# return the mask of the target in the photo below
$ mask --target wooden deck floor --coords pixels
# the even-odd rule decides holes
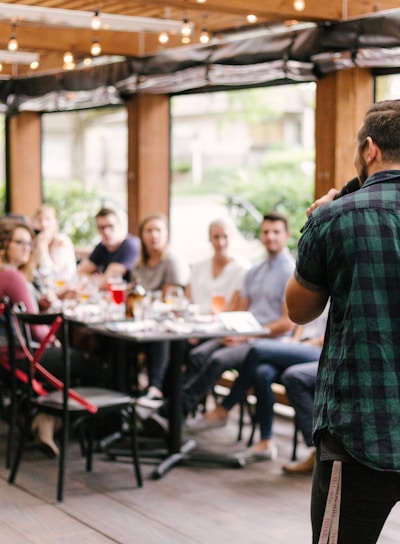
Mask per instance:
[[[104,544],[109,543],[134,544],[219,544],[227,542],[234,544],[248,543],[253,544],[309,544],[311,540],[309,517],[310,477],[290,477],[282,475],[281,466],[290,457],[292,423],[281,418],[276,418],[275,431],[279,454],[277,460],[260,462],[241,468],[221,468],[187,465],[176,467],[160,480],[150,478],[155,465],[143,464],[144,486],[141,490],[135,487],[131,465],[127,462],[113,462],[101,455],[96,456],[93,473],[86,473],[76,444],[70,450],[64,503],[58,504],[55,499],[56,462],[44,458],[40,452],[30,451],[25,456],[15,485],[11,486],[6,482],[7,472],[4,468],[4,427],[0,426],[0,544]],[[201,442],[220,451],[235,451],[242,446],[234,441],[237,428],[233,413],[228,427],[202,433]],[[380,544],[394,544],[400,542],[400,508],[396,507],[386,525],[379,541]],[[304,453],[304,447],[300,445],[299,454]]]

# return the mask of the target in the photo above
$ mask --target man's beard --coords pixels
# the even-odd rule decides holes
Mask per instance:
[[[367,178],[369,177],[367,164],[363,157],[360,157],[360,162],[361,168],[359,173],[358,174],[359,180],[361,185],[363,185]]]

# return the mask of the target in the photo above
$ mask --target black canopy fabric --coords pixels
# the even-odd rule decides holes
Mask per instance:
[[[55,73],[12,79],[0,79],[0,110],[10,114],[22,111],[65,111],[123,103],[125,98],[138,93],[161,93],[172,94],[189,93],[313,81],[331,72],[356,66],[369,68],[378,74],[400,72],[400,10],[396,9],[367,17],[294,30],[290,30],[230,41],[166,50],[151,56],[125,59],[117,62]]]

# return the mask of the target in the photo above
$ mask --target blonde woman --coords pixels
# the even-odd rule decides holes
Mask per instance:
[[[211,313],[213,296],[218,295],[224,300],[225,304],[224,310],[232,311],[237,309],[239,295],[241,290],[244,276],[251,263],[243,257],[235,256],[231,250],[231,242],[235,233],[235,225],[227,219],[216,219],[209,224],[209,240],[214,253],[209,257],[193,265],[189,284],[186,290],[186,295],[194,304],[198,305],[200,313]]]
[[[32,219],[32,226],[36,234],[35,239],[34,254],[36,259],[39,272],[57,277],[66,281],[72,280],[76,273],[76,259],[74,247],[70,238],[64,234],[60,233],[55,208],[46,204],[42,204],[35,212]]]

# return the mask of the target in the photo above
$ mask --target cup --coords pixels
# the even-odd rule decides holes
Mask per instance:
[[[115,283],[111,283],[111,291],[113,302],[118,305],[125,303],[126,293],[126,288],[127,286],[125,281]]]
[[[213,314],[217,314],[226,310],[226,300],[224,295],[216,293],[212,295],[211,300],[211,310]]]

